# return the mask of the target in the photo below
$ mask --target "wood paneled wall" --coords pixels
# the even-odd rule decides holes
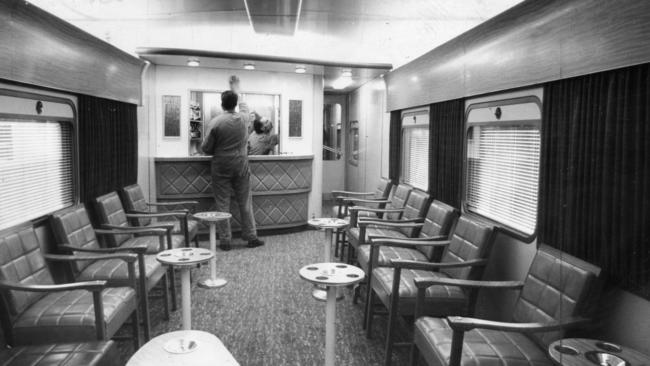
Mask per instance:
[[[141,79],[140,74],[143,61],[131,56],[38,8],[22,0],[1,0],[0,5],[0,79],[8,80],[65,91],[101,97],[136,104],[140,102]]]
[[[387,110],[396,110],[448,100],[510,89],[612,69],[650,62],[650,0],[528,0],[516,6],[386,75],[387,87]]]

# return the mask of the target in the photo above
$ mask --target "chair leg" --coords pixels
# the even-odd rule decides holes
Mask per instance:
[[[141,293],[140,297],[142,317],[143,317],[144,331],[144,337],[146,343],[150,340],[150,325],[149,306],[149,302],[146,284],[146,279],[143,275],[139,278],[140,284],[140,289]]]
[[[169,296],[169,288],[168,284],[169,282],[168,278],[168,274],[167,272],[163,275],[161,283],[162,287],[162,295],[164,311],[164,316],[166,321],[169,321],[170,317]]]
[[[335,258],[338,257],[339,257],[339,253],[340,237],[340,230],[336,229],[335,234],[335,250],[334,255],[335,253]]]
[[[168,270],[168,275],[170,278],[171,298],[171,307],[172,311],[177,311],[176,294],[175,271],[173,267],[170,267],[169,272]]]
[[[140,346],[140,322],[138,313],[138,309],[135,309],[132,315],[131,316],[132,330],[134,346],[134,351],[138,350]]]
[[[198,248],[199,246],[198,235],[197,233],[194,237],[194,239],[195,247]]]
[[[372,336],[372,325],[374,313],[374,301],[375,297],[371,287],[369,284],[369,292],[367,296],[366,310],[364,318],[364,327],[366,331],[366,336],[369,340]]]
[[[419,351],[416,345],[414,343],[412,346],[411,344],[410,361],[410,366],[417,366],[419,358]]]

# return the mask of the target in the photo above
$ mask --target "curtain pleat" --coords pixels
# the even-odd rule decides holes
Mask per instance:
[[[90,202],[96,197],[137,182],[137,154],[138,150],[137,131],[137,109],[136,105],[84,95],[78,95],[79,139],[80,150],[79,157],[81,202],[91,208]]]
[[[650,64],[638,66],[553,82],[545,85],[543,111],[539,214],[539,240],[602,267],[614,282],[645,297],[650,297],[650,199]]]
[[[390,115],[389,140],[389,178],[395,183],[399,181],[400,172],[401,136],[401,111],[392,111]]]
[[[463,154],[464,120],[464,100],[458,99],[431,104],[429,126],[430,131],[429,156],[429,190],[432,198],[460,208],[461,201]]]

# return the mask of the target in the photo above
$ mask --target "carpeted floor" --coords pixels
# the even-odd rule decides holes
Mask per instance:
[[[325,304],[314,300],[311,296],[311,285],[299,278],[298,269],[307,264],[322,261],[322,247],[326,239],[323,232],[309,230],[301,232],[263,237],[266,242],[265,246],[252,249],[235,245],[230,252],[218,251],[218,275],[230,281],[226,287],[216,290],[205,290],[192,285],[192,329],[207,331],[218,336],[242,366],[320,365],[324,363]],[[384,338],[386,322],[383,317],[376,319],[373,339],[368,340],[361,326],[363,315],[362,305],[352,305],[350,290],[346,290],[346,298],[337,304],[337,365],[346,366],[382,365],[383,361]],[[180,310],[173,312],[170,321],[163,320],[160,300],[152,299],[153,336],[182,328]],[[133,352],[130,342],[119,342],[125,363]],[[396,353],[393,365],[406,365],[408,357],[405,349]],[[193,279],[208,277],[209,266],[193,270]],[[208,242],[202,242],[202,246],[208,247]]]

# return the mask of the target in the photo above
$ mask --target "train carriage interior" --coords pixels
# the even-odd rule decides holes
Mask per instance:
[[[650,364],[650,1],[637,0],[0,0],[0,366],[140,366],[145,365],[340,366],[635,366]]]

